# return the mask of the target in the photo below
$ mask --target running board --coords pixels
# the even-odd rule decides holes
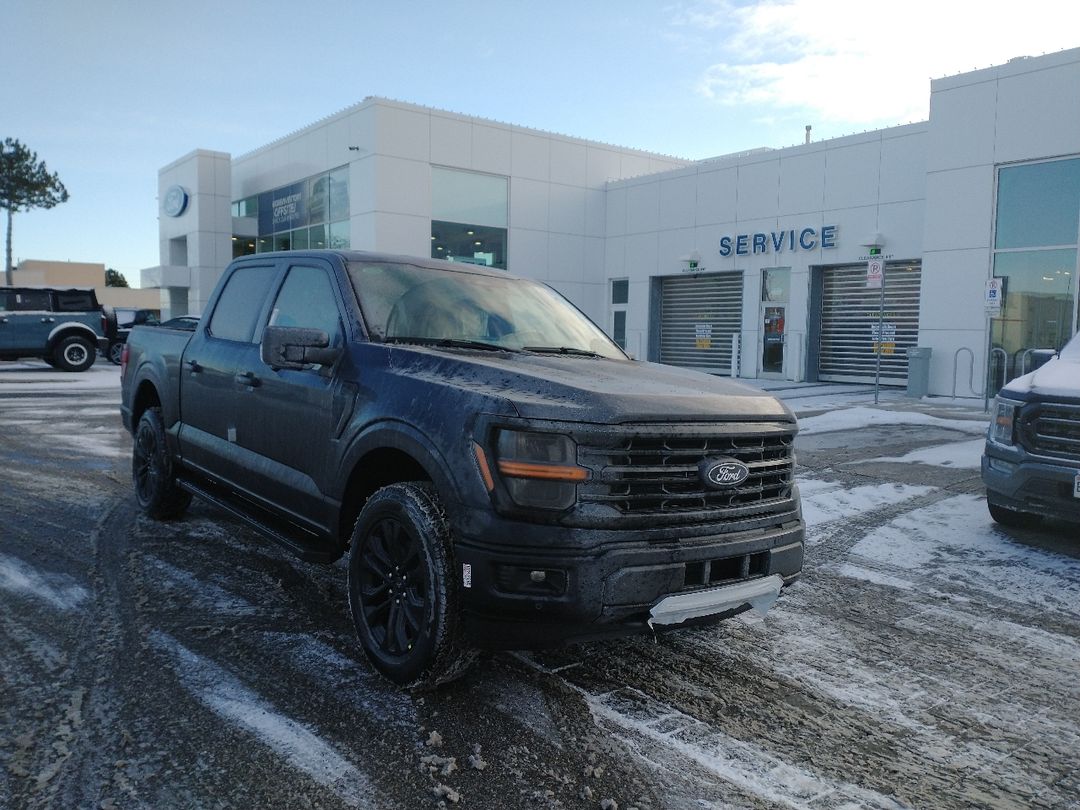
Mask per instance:
[[[239,519],[263,536],[275,542],[303,561],[322,563],[332,563],[341,555],[332,551],[319,551],[260,520],[228,500],[186,478],[177,478],[177,485],[194,496],[211,504]]]

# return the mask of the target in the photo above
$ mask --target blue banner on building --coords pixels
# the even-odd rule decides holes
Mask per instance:
[[[302,182],[259,195],[259,221],[258,230],[260,236],[307,225],[306,216],[305,183]]]

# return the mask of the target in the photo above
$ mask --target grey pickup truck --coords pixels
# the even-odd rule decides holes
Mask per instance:
[[[987,501],[992,518],[1005,526],[1034,527],[1047,517],[1080,522],[1080,334],[1076,334],[1057,355],[1035,371],[1013,380],[1000,390],[996,398],[982,463],[982,477],[987,490]]]
[[[764,611],[802,571],[804,527],[794,475],[796,419],[782,403],[752,387],[699,373],[632,360],[587,318],[549,287],[499,271],[433,260],[345,251],[300,251],[246,256],[228,266],[194,331],[136,325],[122,359],[122,415],[134,437],[133,478],[137,502],[154,519],[176,518],[195,495],[227,511],[305,560],[329,563],[348,553],[348,599],[361,645],[376,670],[400,685],[434,685],[463,672],[477,647],[523,649],[715,621],[754,607]]]

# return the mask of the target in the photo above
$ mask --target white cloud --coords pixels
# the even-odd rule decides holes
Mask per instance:
[[[817,122],[845,125],[907,122],[927,119],[931,79],[1004,63],[1015,56],[1034,55],[1080,46],[1080,4],[1072,0],[1028,0],[1024,3],[912,0],[902,3],[838,0],[769,0],[741,6],[727,0],[713,0],[680,7],[674,18],[676,28],[698,32],[720,58],[702,73],[697,89],[705,97],[723,105],[806,112],[817,116]]]

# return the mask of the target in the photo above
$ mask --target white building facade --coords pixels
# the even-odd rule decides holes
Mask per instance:
[[[380,99],[370,99],[243,156],[198,150],[160,170],[161,265],[143,271],[143,285],[162,287],[162,307],[170,314],[199,313],[229,259],[247,252],[331,246],[425,256],[498,267],[548,283],[578,305],[635,356],[725,375],[907,385],[910,349],[921,348],[930,394],[975,396],[1030,367],[1040,349],[1058,348],[1077,330],[1080,230],[1080,48],[932,81],[930,121],[792,147],[693,162]]]

